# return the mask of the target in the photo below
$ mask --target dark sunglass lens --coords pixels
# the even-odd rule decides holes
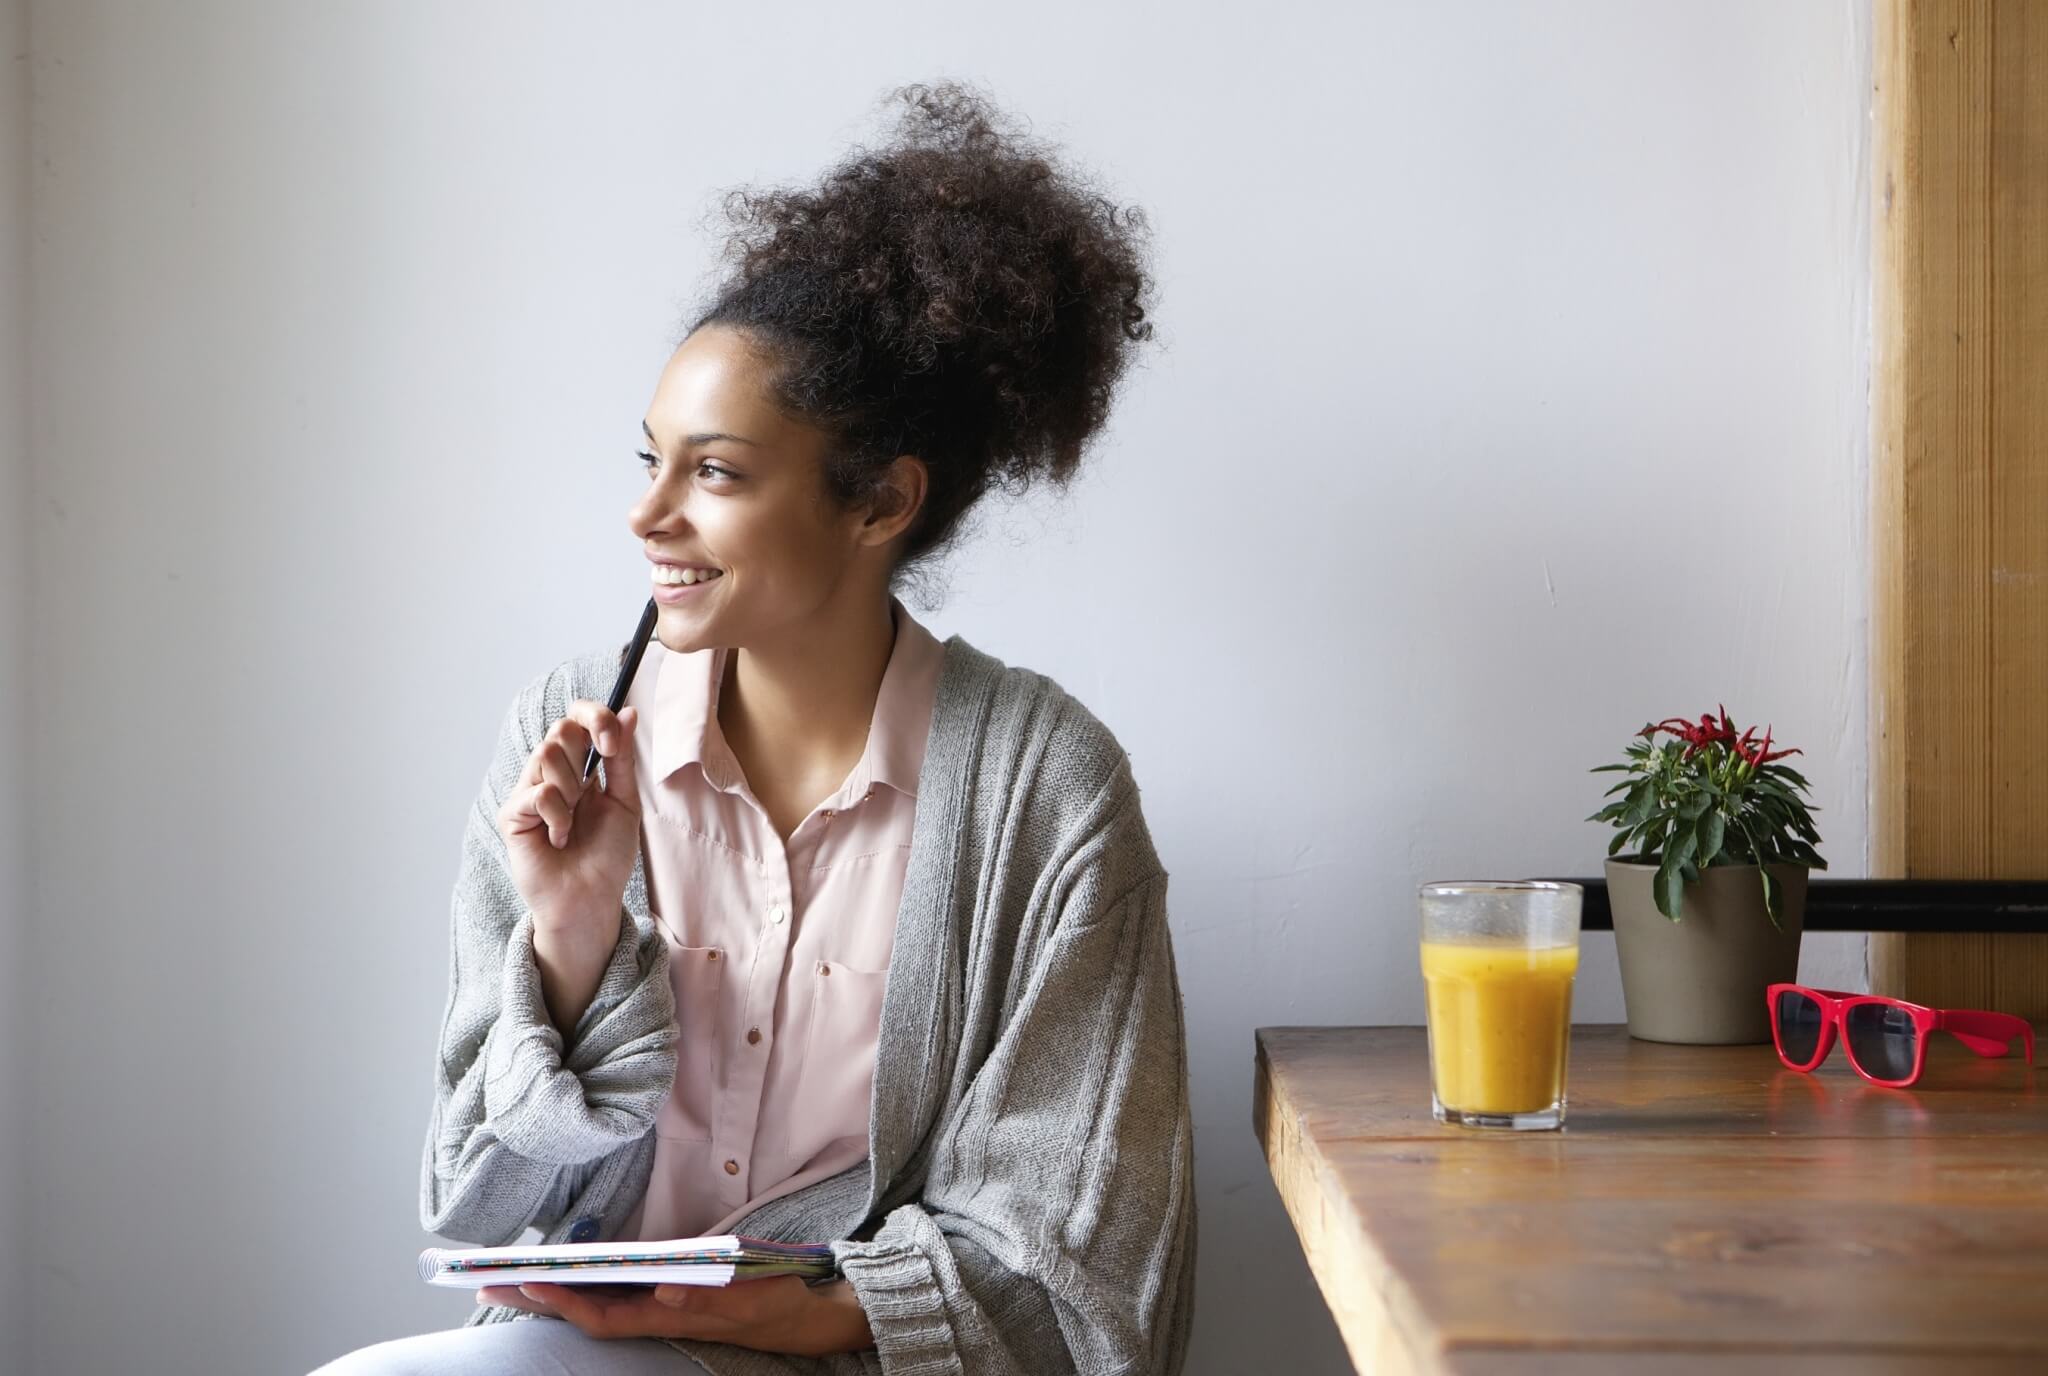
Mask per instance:
[[[1860,1068],[1873,1077],[1884,1080],[1899,1080],[1911,1075],[1914,1063],[1918,1032],[1912,1018],[1905,1010],[1882,1004],[1858,1004],[1846,1011],[1844,1028],[1848,1049]]]
[[[1795,991],[1782,991],[1777,998],[1775,1015],[1781,1045],[1785,1056],[1794,1063],[1804,1065],[1812,1060],[1818,1047],[1823,1023],[1822,1008],[1811,997]]]

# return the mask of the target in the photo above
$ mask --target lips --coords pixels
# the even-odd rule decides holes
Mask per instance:
[[[660,581],[658,569],[665,566],[657,565],[657,572],[651,574],[653,596],[658,603],[671,604],[686,601],[698,595],[711,585],[723,581],[723,572],[688,583],[671,583]],[[685,567],[675,565],[665,567]]]

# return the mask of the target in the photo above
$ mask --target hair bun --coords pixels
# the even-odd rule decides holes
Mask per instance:
[[[931,472],[925,508],[903,554],[906,565],[944,548],[968,510],[991,485],[1015,490],[1041,478],[1064,484],[1105,422],[1136,343],[1152,338],[1148,221],[1140,209],[1121,206],[1044,144],[1016,131],[985,96],[959,81],[898,87],[885,100],[900,107],[891,139],[878,149],[857,148],[810,187],[729,191],[723,199],[731,273],[690,330],[716,322],[749,331],[773,356],[776,402],[790,414],[836,436],[831,482],[843,500],[860,500],[896,454],[917,453]]]

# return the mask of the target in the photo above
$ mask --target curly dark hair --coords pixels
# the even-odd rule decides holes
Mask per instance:
[[[1120,207],[1041,144],[1015,133],[985,96],[958,82],[898,87],[883,100],[902,105],[894,138],[878,151],[858,146],[811,187],[728,191],[723,198],[729,274],[687,333],[714,322],[741,330],[770,364],[771,396],[782,412],[831,436],[826,485],[843,505],[870,500],[895,456],[916,454],[929,469],[927,497],[895,567],[898,578],[948,548],[970,508],[992,487],[1015,493],[1042,476],[1063,487],[1077,470],[1087,443],[1104,424],[1136,342],[1151,339],[1147,219],[1137,207]]]

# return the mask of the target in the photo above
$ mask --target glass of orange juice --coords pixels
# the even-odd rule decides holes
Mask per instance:
[[[1571,994],[1577,967],[1583,889],[1577,884],[1534,880],[1437,883],[1421,886],[1421,966],[1426,986],[1433,1116],[1440,1122],[1480,1128],[1549,1129],[1563,1125],[1566,1107],[1565,1077],[1569,1038]]]

